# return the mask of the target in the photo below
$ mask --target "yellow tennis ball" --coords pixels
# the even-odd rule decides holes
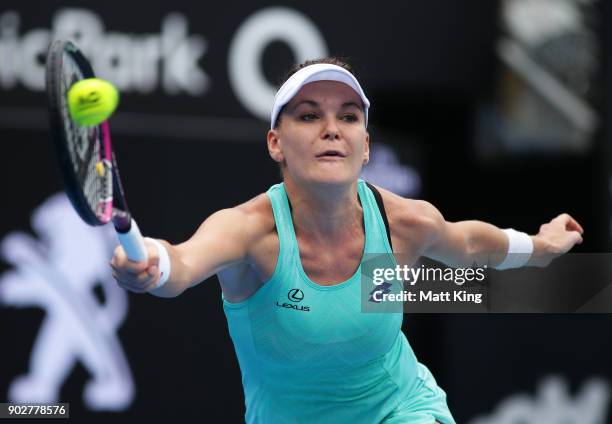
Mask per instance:
[[[68,92],[68,106],[70,114],[73,120],[79,124],[85,126],[93,126],[98,125],[109,118],[117,107],[119,99],[119,94],[115,87],[110,83],[104,80],[96,78],[90,78],[79,81],[73,85]]]

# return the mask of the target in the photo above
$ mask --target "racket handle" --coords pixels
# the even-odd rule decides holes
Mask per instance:
[[[148,256],[144,242],[144,240],[134,219],[132,219],[129,231],[125,233],[117,232],[117,236],[120,243],[124,249],[129,260],[134,261],[146,261]]]

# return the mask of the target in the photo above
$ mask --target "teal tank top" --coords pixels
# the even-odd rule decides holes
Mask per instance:
[[[248,424],[287,423],[379,423],[408,396],[417,374],[417,360],[401,329],[403,315],[401,311],[363,312],[361,303],[368,298],[371,281],[363,281],[364,258],[353,276],[344,282],[331,286],[322,286],[309,279],[302,267],[285,186],[281,183],[272,186],[267,192],[271,202],[280,245],[276,267],[270,279],[247,300],[232,304],[223,298],[223,305],[242,375]],[[358,195],[362,206],[365,231],[364,259],[369,254],[387,254],[392,257],[384,223],[372,192],[362,180],[358,180]]]

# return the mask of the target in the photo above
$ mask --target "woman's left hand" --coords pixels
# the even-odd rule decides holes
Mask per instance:
[[[548,265],[556,258],[570,251],[576,244],[580,244],[584,241],[582,235],[584,231],[580,224],[568,214],[564,213],[556,217],[548,223],[542,225],[538,234],[531,237],[534,244],[534,250],[528,265],[544,267]]]

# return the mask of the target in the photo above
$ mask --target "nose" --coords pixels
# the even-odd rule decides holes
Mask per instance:
[[[340,139],[340,131],[338,126],[334,118],[330,118],[326,120],[326,123],[323,134],[323,139],[328,140],[335,140]]]

